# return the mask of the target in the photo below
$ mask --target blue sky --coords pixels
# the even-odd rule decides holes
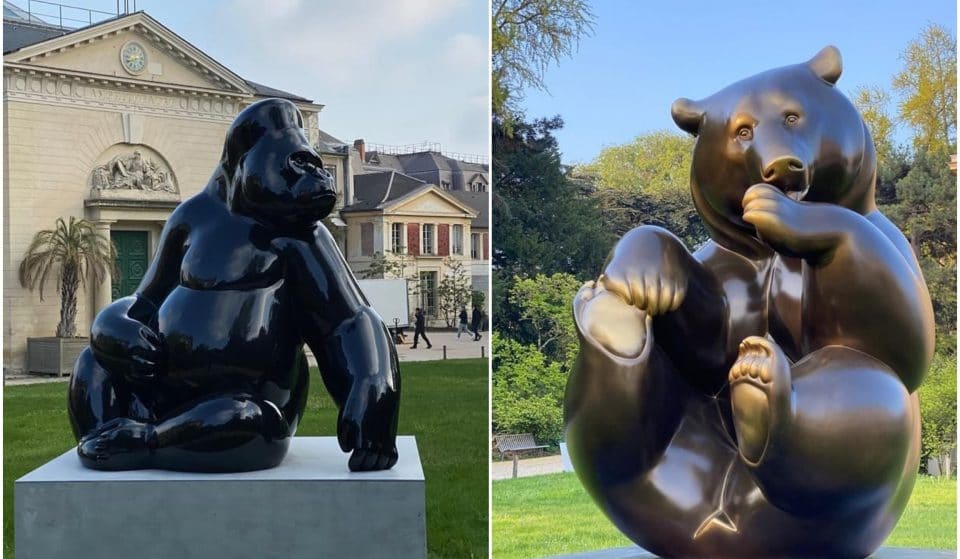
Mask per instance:
[[[735,2],[688,1],[682,2],[594,1],[595,27],[593,35],[582,40],[578,52],[550,68],[544,78],[550,93],[529,90],[523,103],[528,118],[561,114],[566,127],[556,134],[566,163],[589,162],[605,146],[628,142],[639,134],[660,129],[677,130],[669,115],[670,104],[678,97],[701,98],[737,80],[766,69],[805,61],[829,43],[839,47],[844,60],[844,71],[837,85],[848,95],[859,85],[881,85],[890,90],[891,77],[902,68],[899,55],[929,21],[947,27],[956,35],[956,3],[952,0],[882,0],[870,2],[809,0],[804,2],[742,0]],[[906,130],[898,131],[901,142],[910,137]]]
[[[244,78],[313,99],[326,106],[320,116],[320,128],[346,142],[362,137],[368,142],[402,145],[431,141],[440,143],[445,151],[479,154],[489,153],[488,0],[236,0],[136,0],[137,10],[142,10]],[[117,0],[63,0],[64,4],[115,12]],[[57,8],[34,3],[37,11]],[[24,8],[27,0],[12,0]]]

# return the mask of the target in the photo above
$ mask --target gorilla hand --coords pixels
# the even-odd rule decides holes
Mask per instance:
[[[629,358],[637,357],[644,349],[648,336],[651,331],[650,315],[634,306],[624,302],[622,298],[605,289],[594,282],[587,282],[579,291],[574,300],[574,316],[584,337],[591,339],[608,351],[620,357]]]
[[[142,313],[144,306],[153,306],[134,296],[119,299],[101,311],[97,316],[91,330],[91,347],[99,362],[111,370],[119,372],[132,381],[141,383],[154,381],[161,369],[164,356],[164,345],[159,335],[144,323],[132,317]]]
[[[337,431],[340,447],[345,452],[353,451],[348,464],[350,471],[367,471],[388,469],[395,465],[398,459],[395,436],[398,399],[398,393],[383,381],[379,382],[373,377],[355,380],[346,403],[339,415]]]
[[[642,226],[629,231],[615,247],[598,282],[607,290],[617,295],[625,302],[654,317],[676,309],[682,304],[687,289],[689,254],[680,240],[664,229],[654,226]]]

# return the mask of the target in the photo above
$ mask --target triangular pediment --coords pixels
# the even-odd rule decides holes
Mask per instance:
[[[383,206],[384,213],[395,214],[426,215],[441,215],[456,216],[472,218],[476,216],[476,212],[451,196],[446,194],[434,185],[427,186],[395,200]]]
[[[132,81],[143,81],[155,86],[163,85],[205,90],[216,90],[237,94],[253,94],[252,88],[240,77],[143,12],[138,12],[87,27],[19,49],[4,56],[5,64],[20,64],[66,71],[74,74],[104,76]],[[141,70],[130,64],[125,68],[121,58],[124,48],[131,44],[139,46],[146,57]],[[131,47],[134,53],[141,52],[135,47]]]

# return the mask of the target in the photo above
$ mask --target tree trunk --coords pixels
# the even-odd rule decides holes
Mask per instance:
[[[77,293],[79,286],[79,276],[77,267],[75,265],[65,264],[62,270],[60,296],[61,294],[60,321],[57,328],[56,337],[74,337],[76,333]]]

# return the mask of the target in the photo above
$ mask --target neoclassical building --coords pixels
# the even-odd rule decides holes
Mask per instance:
[[[434,313],[437,307],[437,287],[443,278],[453,274],[453,267],[462,266],[472,290],[490,294],[489,217],[488,171],[485,164],[460,161],[436,151],[388,153],[367,151],[364,140],[354,140],[347,166],[353,178],[353,190],[340,214],[346,224],[346,257],[352,268],[361,273],[381,257],[393,264],[385,277],[404,277],[412,281],[409,306],[424,308],[433,325],[442,326],[445,322]]]
[[[152,258],[164,221],[177,204],[203,188],[218,161],[227,127],[242,108],[264,97],[283,97],[295,103],[303,114],[308,135],[321,148],[326,147],[318,123],[322,105],[299,96],[243,79],[143,12],[124,15],[69,32],[4,10],[4,143],[3,148],[4,368],[14,370],[24,369],[27,337],[52,336],[60,313],[56,287],[47,285],[44,301],[19,285],[17,271],[22,257],[37,231],[52,228],[57,218],[73,216],[91,220],[118,248],[120,276],[85,288],[78,310],[78,332],[86,332],[96,311],[113,299],[133,292]],[[329,149],[322,155],[339,188],[349,185],[348,154]],[[341,190],[341,206],[347,193]]]
[[[354,271],[368,267],[372,250],[400,258],[418,285],[412,290],[411,307],[430,303],[430,290],[446,274],[445,262],[462,261],[475,288],[489,293],[489,234],[487,228],[487,175],[469,164],[432,174],[422,158],[403,159],[418,164],[415,177],[396,170],[393,181],[385,176],[392,168],[365,160],[368,155],[319,129],[322,105],[307,98],[247,80],[228,69],[143,12],[122,15],[75,30],[65,30],[28,16],[4,1],[4,139],[3,146],[4,370],[20,371],[26,367],[27,338],[53,335],[60,312],[56,287],[48,284],[44,300],[20,286],[16,270],[35,233],[53,227],[57,218],[82,217],[92,221],[117,246],[119,275],[83,289],[77,315],[78,333],[85,334],[99,307],[134,291],[153,257],[162,227],[174,207],[203,188],[220,157],[225,131],[242,108],[263,98],[282,97],[294,102],[303,114],[305,130],[336,181],[339,206],[327,221]],[[401,254],[392,236],[399,225],[407,232]],[[455,192],[432,182],[457,182]]]

